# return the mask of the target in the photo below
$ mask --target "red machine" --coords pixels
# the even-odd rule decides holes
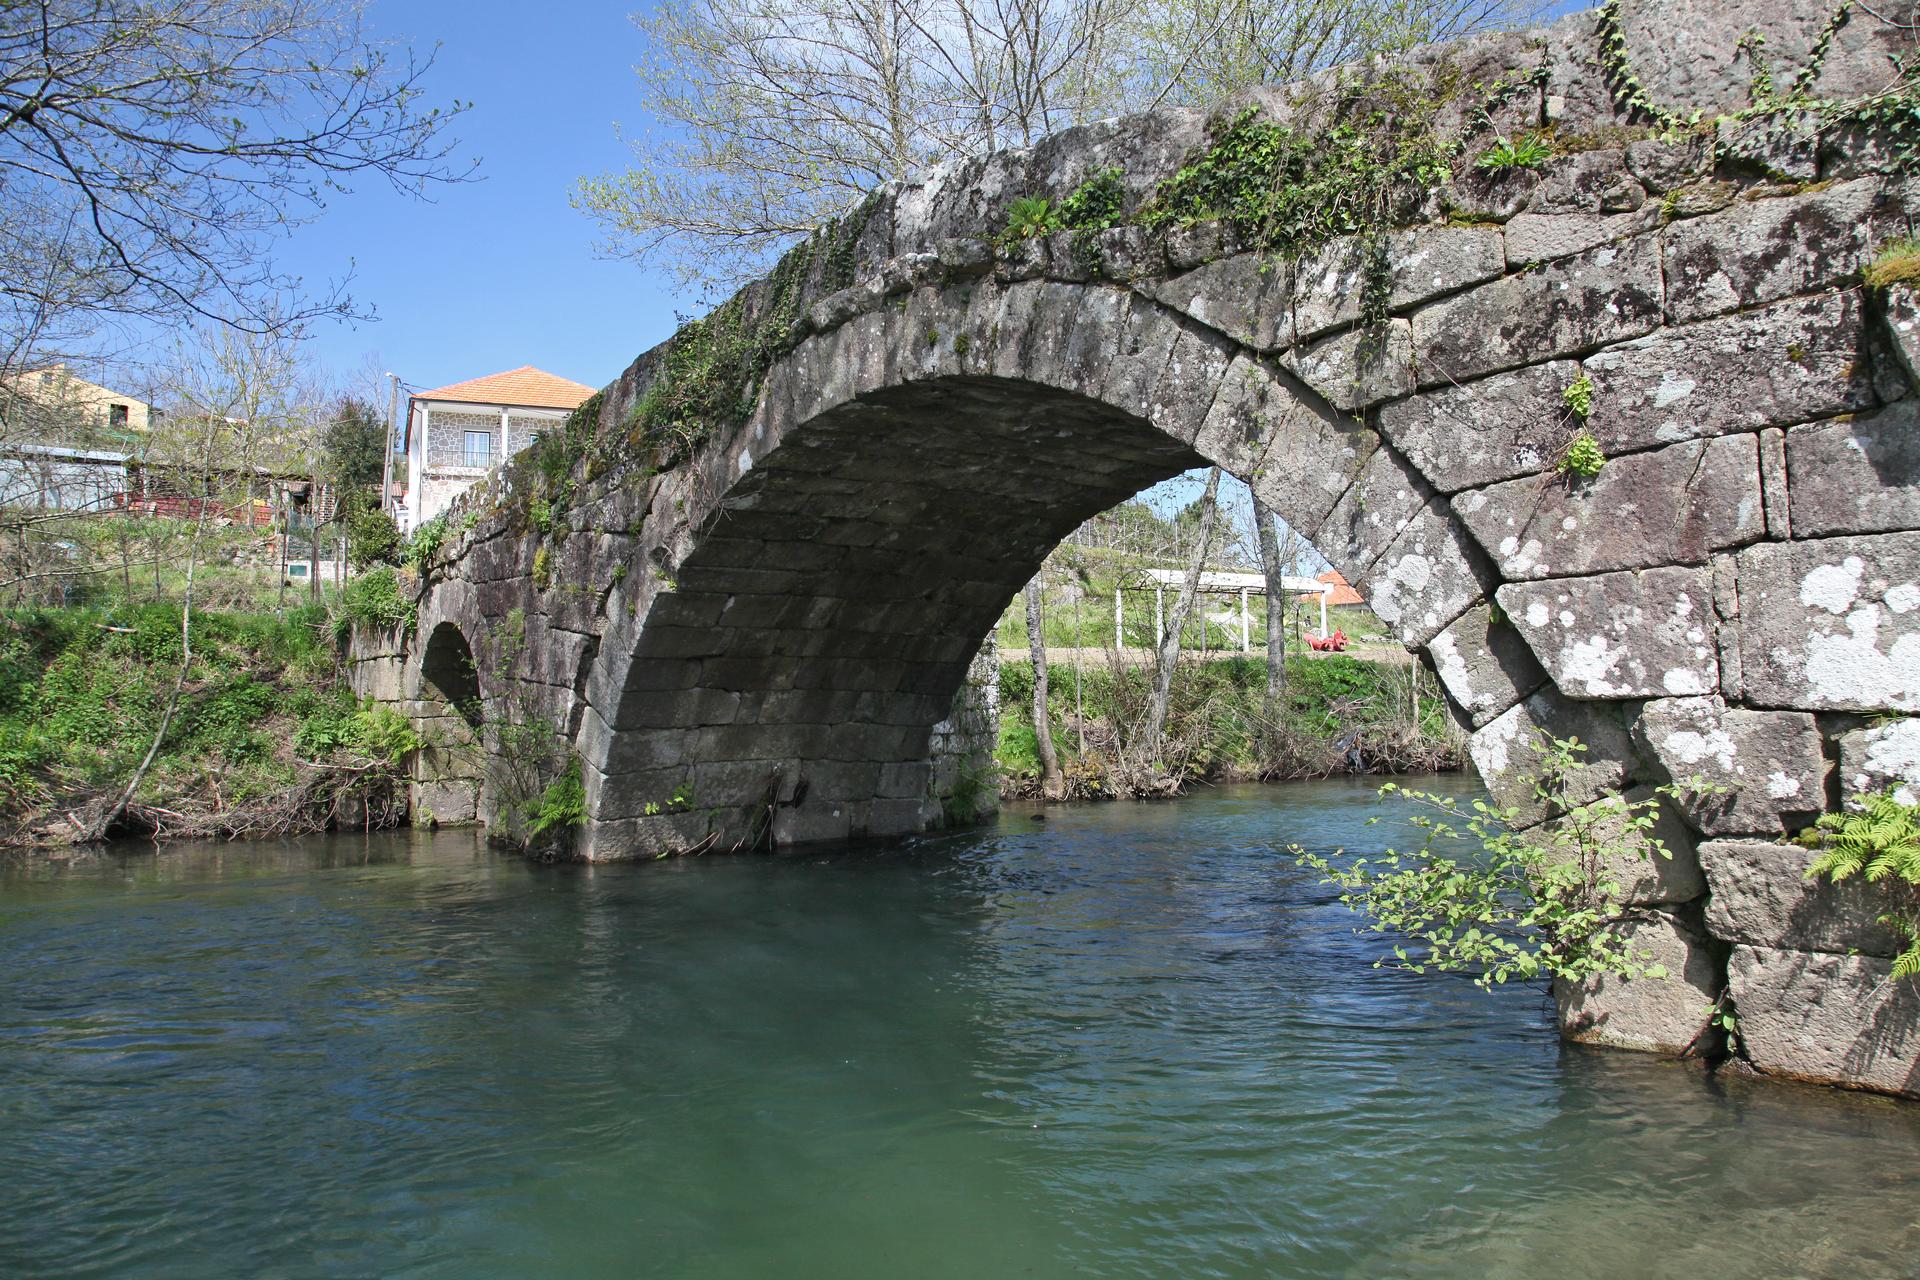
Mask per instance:
[[[1310,650],[1322,652],[1344,652],[1348,642],[1342,630],[1337,629],[1326,637],[1306,637]]]

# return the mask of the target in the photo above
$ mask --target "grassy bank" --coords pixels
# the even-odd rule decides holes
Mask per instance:
[[[1174,791],[1200,781],[1309,777],[1344,771],[1391,772],[1453,769],[1463,765],[1463,744],[1451,727],[1431,677],[1419,666],[1376,662],[1340,655],[1288,658],[1285,698],[1273,715],[1266,706],[1264,658],[1232,657],[1180,664],[1173,684],[1167,727],[1157,761],[1157,791]],[[1071,798],[1096,798],[1120,794],[1118,762],[1123,759],[1150,692],[1152,666],[1085,663],[1081,668],[1049,663],[1049,718]],[[997,755],[1004,795],[1036,794],[1040,771],[1032,711],[1033,672],[1024,661],[1002,663],[1001,717]]]
[[[173,719],[125,814],[108,834],[179,838],[277,834],[394,823],[404,815],[400,762],[416,743],[405,721],[388,710],[359,706],[347,688],[334,619],[322,605],[276,613],[194,612],[190,636],[192,654]],[[19,608],[0,614],[0,842],[15,845],[58,844],[74,840],[111,806],[138,769],[158,730],[183,660],[180,606],[157,602],[59,608]]]

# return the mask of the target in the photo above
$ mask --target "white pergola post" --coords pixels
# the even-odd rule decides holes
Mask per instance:
[[[1154,631],[1156,648],[1165,642],[1164,605],[1164,587],[1156,583],[1155,594],[1155,616]]]
[[[1240,593],[1240,618],[1241,646],[1243,654],[1251,653],[1250,636],[1249,598],[1247,588],[1241,588]]]
[[[1328,635],[1328,601],[1333,588],[1329,586],[1320,594],[1319,601],[1320,623],[1320,637],[1324,640]]]
[[[1114,594],[1114,645],[1116,652],[1124,649],[1122,594],[1121,590],[1117,585]]]

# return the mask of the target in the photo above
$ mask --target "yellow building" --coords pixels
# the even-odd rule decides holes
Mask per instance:
[[[23,373],[13,381],[14,395],[0,397],[0,414],[5,414],[9,437],[30,436],[42,443],[70,443],[73,436],[96,430],[118,435],[146,433],[153,412],[146,402],[79,377],[64,363]]]

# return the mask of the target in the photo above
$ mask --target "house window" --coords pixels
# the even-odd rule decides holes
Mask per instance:
[[[126,429],[129,419],[129,405],[115,403],[109,405],[109,427],[116,429]]]
[[[464,433],[463,464],[468,467],[483,468],[491,465],[493,450],[493,435],[489,432],[468,431]]]

